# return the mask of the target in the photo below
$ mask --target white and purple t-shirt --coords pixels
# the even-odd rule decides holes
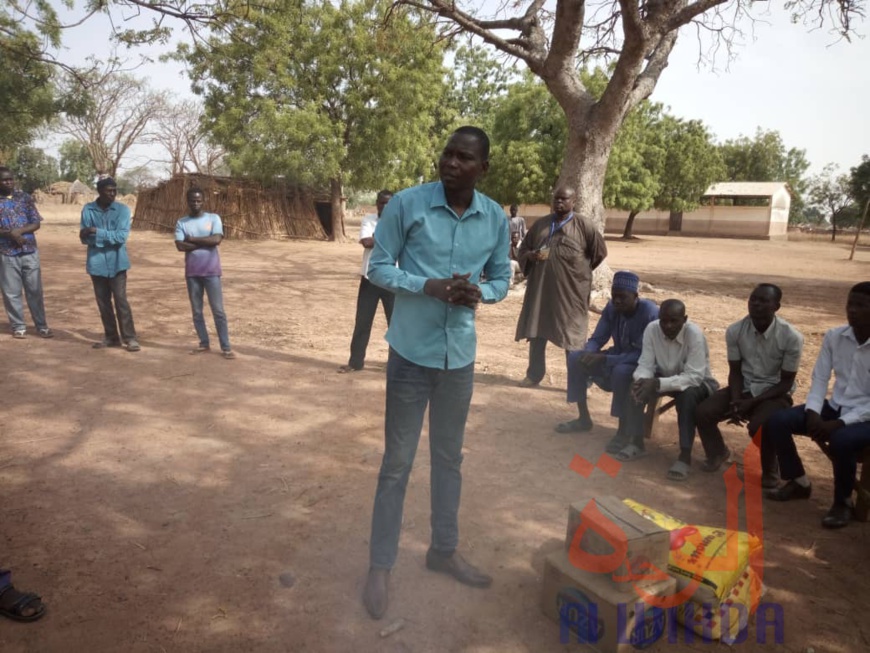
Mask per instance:
[[[185,271],[187,277],[200,277],[221,276],[222,273],[218,247],[201,247],[185,253]],[[187,216],[178,220],[176,226],[175,241],[183,241],[188,236],[197,238],[223,234],[221,218],[216,214],[204,212],[202,216],[196,217]]]

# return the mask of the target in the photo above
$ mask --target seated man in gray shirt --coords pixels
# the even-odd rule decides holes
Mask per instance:
[[[698,431],[708,457],[702,469],[710,472],[718,470],[730,455],[717,425],[724,420],[734,424],[748,424],[749,437],[754,437],[759,429],[774,412],[791,406],[796,374],[799,367],[804,337],[790,324],[776,315],[781,305],[782,291],[775,284],[762,283],[753,290],[748,301],[748,315],[726,329],[727,354],[729,366],[728,387],[716,392],[699,406],[696,412]],[[762,487],[773,488],[778,487],[778,479],[775,448],[769,438],[763,438],[761,445]]]
[[[684,303],[677,299],[667,299],[660,305],[659,320],[650,323],[644,331],[642,352],[633,376],[632,395],[637,403],[651,402],[657,395],[665,394],[675,397],[678,422],[680,456],[667,473],[667,478],[674,481],[685,481],[688,477],[695,432],[695,413],[698,405],[718,389],[718,384],[710,372],[708,343],[700,327],[688,321]]]

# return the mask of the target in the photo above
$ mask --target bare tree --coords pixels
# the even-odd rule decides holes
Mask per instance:
[[[212,143],[203,125],[204,110],[200,102],[188,100],[176,104],[168,105],[154,135],[156,142],[163,147],[168,156],[167,164],[172,175],[188,172],[196,172],[209,175],[216,174],[223,168],[224,149]]]
[[[133,146],[149,144],[155,140],[151,129],[152,123],[164,113],[166,104],[166,93],[151,90],[145,81],[137,78],[128,72],[121,71],[119,61],[113,60],[102,69],[97,78],[89,80],[85,101],[85,109],[75,114],[64,114],[58,131],[74,138],[86,147],[97,172],[116,176],[121,161]],[[66,82],[71,86],[79,85],[79,80],[70,78]]]
[[[501,51],[524,61],[532,72],[541,78],[567,117],[568,131],[559,183],[573,186],[578,192],[577,209],[603,226],[602,192],[608,160],[617,133],[628,111],[650,96],[667,64],[680,28],[693,23],[699,33],[710,32],[715,47],[729,47],[750,4],[748,0],[558,0],[554,3],[543,0],[501,0],[495,17],[485,18],[479,15],[479,2],[452,0],[394,0],[394,11],[406,6],[432,14],[443,24],[445,39],[462,32],[473,34]],[[807,16],[817,21],[835,20],[840,34],[849,36],[852,17],[863,16],[862,0],[792,0],[785,5],[800,18]],[[587,62],[612,62],[612,74],[602,95],[596,98],[580,79],[580,67]]]

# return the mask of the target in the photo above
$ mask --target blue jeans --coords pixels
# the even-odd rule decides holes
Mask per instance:
[[[567,401],[571,403],[577,402],[581,414],[588,415],[587,396],[588,388],[593,382],[606,392],[612,392],[611,415],[618,418],[619,424],[618,433],[620,440],[626,444],[633,444],[640,449],[644,448],[643,418],[644,406],[635,402],[631,395],[631,387],[637,363],[619,363],[611,366],[605,362],[595,370],[588,371],[583,369],[579,363],[580,356],[589,352],[575,351],[568,354],[568,368]]]
[[[831,434],[829,441],[834,477],[834,504],[845,505],[851,497],[854,487],[858,455],[866,447],[870,446],[870,422],[861,422],[842,427]],[[776,448],[782,479],[787,481],[803,476],[805,472],[793,439],[793,434],[806,435],[807,429],[805,405],[800,405],[774,413],[763,426],[763,439],[770,438]],[[834,409],[825,401],[820,414],[823,421],[839,419],[840,411]]]
[[[391,348],[388,355],[387,374],[385,431],[385,450],[379,475],[372,519],[372,533],[370,541],[370,563],[373,568],[392,569],[397,556],[405,493],[421,433],[424,414],[429,404],[429,434],[431,465],[430,480],[432,549],[450,555],[458,546],[458,511],[460,502],[462,450],[465,426],[473,390],[474,363],[452,370],[422,367],[402,357]]]
[[[26,298],[31,316],[37,329],[46,329],[47,325],[45,313],[39,253],[37,252],[15,256],[0,255],[0,286],[2,286],[3,301],[12,331],[21,331],[26,329],[22,296]]]
[[[187,285],[192,311],[194,326],[199,339],[199,344],[204,347],[209,347],[209,336],[203,314],[203,294],[207,294],[208,300],[213,316],[222,352],[231,350],[228,332],[227,320],[223,306],[221,277],[217,276],[208,277],[186,277]]]

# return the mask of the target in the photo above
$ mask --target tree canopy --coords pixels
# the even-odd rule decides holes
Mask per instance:
[[[233,38],[217,34],[206,41],[183,49],[195,90],[204,96],[206,124],[215,140],[227,149],[229,166],[235,173],[256,175],[268,179],[281,175],[304,184],[329,185],[333,196],[334,237],[344,236],[340,200],[344,187],[373,188],[409,185],[430,174],[433,162],[431,143],[435,106],[444,95],[443,52],[426,21],[409,13],[383,23],[389,4],[378,0],[348,0],[324,4],[279,0],[264,10],[252,8],[243,21],[231,25]]]

